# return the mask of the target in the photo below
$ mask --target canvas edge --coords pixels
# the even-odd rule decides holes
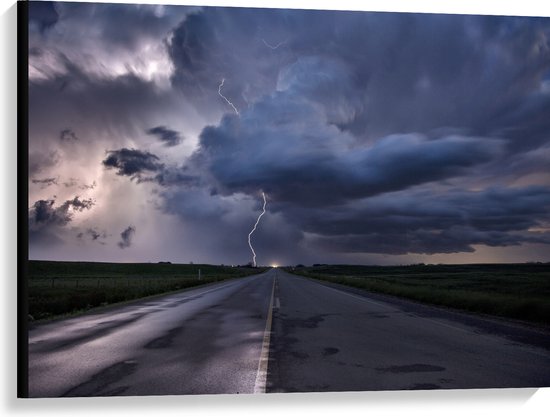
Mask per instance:
[[[17,8],[17,151],[17,398],[28,398],[28,285],[27,281],[28,267],[28,222],[25,214],[28,208],[28,97],[29,88],[28,83],[28,26],[29,6],[27,1],[17,1]]]

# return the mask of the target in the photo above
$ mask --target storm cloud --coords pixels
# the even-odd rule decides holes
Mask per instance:
[[[77,196],[73,198],[65,201],[61,204],[56,206],[56,199],[39,200],[34,202],[28,212],[29,230],[29,240],[31,243],[44,244],[60,244],[64,242],[59,235],[63,233],[66,226],[75,219],[75,214],[86,210],[90,210],[96,203],[91,199],[81,199]]]
[[[55,199],[45,200],[39,200],[35,202],[29,211],[29,225],[31,229],[38,229],[56,226],[64,226],[71,221],[74,215],[74,212],[81,212],[85,210],[89,210],[95,203],[92,199],[86,199],[82,200],[77,196],[71,200],[67,200],[55,208]]]
[[[475,135],[506,129],[513,123],[514,128],[531,125],[520,110],[522,103],[531,103],[528,113],[542,115],[545,107],[539,102],[548,103],[548,97],[539,97],[538,90],[550,67],[550,53],[547,42],[548,30],[547,18],[511,18],[495,16],[462,16],[422,14],[337,12],[206,8],[200,13],[191,15],[176,28],[169,43],[169,52],[175,67],[173,81],[185,91],[194,91],[199,98],[203,91],[212,91],[225,78],[224,91],[241,110],[248,107],[247,103],[279,88],[286,71],[292,71],[306,90],[310,79],[314,86],[318,78],[332,77],[324,87],[316,91],[319,105],[331,108],[334,115],[345,116],[335,122],[340,126],[368,139],[395,133],[426,131],[442,127],[465,127]],[[347,75],[346,84],[314,64],[328,57]],[[264,40],[274,43],[287,41],[275,50],[265,46]],[[243,62],[260,61],[258,65],[243,65]]]
[[[31,8],[29,8],[29,25],[35,25],[42,34],[48,29],[55,25],[59,19],[59,15],[55,7],[53,2],[48,2],[40,2],[35,5]]]
[[[444,253],[474,252],[473,245],[504,246],[520,245],[526,243],[550,243],[550,233],[545,229],[550,222],[550,188],[533,186],[515,189],[505,188],[493,188],[476,192],[461,190],[442,193],[424,190],[391,193],[363,200],[354,204],[334,210],[296,210],[290,214],[301,223],[305,231],[311,234],[310,244],[329,250],[339,250],[343,252],[356,252],[398,254],[417,253],[431,254]]]
[[[102,162],[103,166],[109,169],[117,169],[116,174],[120,176],[127,176],[139,183],[144,182],[153,182],[162,186],[179,185],[190,185],[196,182],[197,178],[193,175],[188,174],[186,167],[167,166],[159,162],[160,160],[157,156],[151,153],[134,149],[130,149],[122,148],[122,149],[111,151],[107,151],[107,156]]]
[[[121,150],[107,151],[107,157],[101,162],[107,169],[117,169],[116,174],[122,176],[128,176],[132,178],[140,178],[143,173],[157,172],[163,168],[163,164],[159,163],[159,158],[151,153],[133,149],[122,148]]]
[[[128,226],[127,228],[120,233],[121,240],[118,242],[118,246],[120,249],[124,249],[130,247],[134,236],[137,229],[133,226]]]
[[[430,139],[420,134],[393,135],[379,139],[372,146],[357,147],[350,136],[323,122],[315,111],[304,103],[299,106],[292,106],[293,101],[282,100],[275,104],[273,98],[249,118],[243,120],[227,115],[218,128],[205,128],[201,136],[201,148],[194,158],[205,165],[226,193],[239,192],[252,193],[261,188],[277,201],[308,205],[332,205],[354,199],[407,188],[416,185],[466,175],[473,167],[490,161],[498,156],[500,144],[497,139],[453,136]],[[303,137],[308,135],[310,139],[304,144]],[[300,112],[301,117],[295,119],[296,112]]]
[[[182,139],[181,135],[176,131],[169,129],[164,126],[158,126],[148,129],[146,133],[150,135],[156,136],[165,146],[170,147],[175,146],[181,143]]]
[[[256,234],[260,263],[277,257],[279,262],[399,262],[431,256],[460,254],[479,262],[488,248],[498,248],[501,259],[530,260],[515,249],[547,247],[550,242],[550,22],[549,18],[196,7],[56,3],[55,8],[37,6],[30,31],[29,178],[34,179],[29,217],[35,230],[62,230],[72,221],[90,242],[102,230],[123,230],[118,245],[137,260],[164,257],[168,246],[176,258],[242,264],[250,257],[246,237],[261,208],[261,191],[268,196],[267,212]],[[61,186],[56,201],[74,201],[65,208],[45,195],[49,179],[78,178],[86,198],[97,198],[97,207],[82,225],[75,213],[82,209]],[[96,244],[89,256],[109,256]],[[146,246],[155,233],[158,248]],[[79,35],[81,26],[89,28],[88,37]],[[540,249],[536,254],[542,260],[550,260]],[[141,225],[139,234],[130,223]]]

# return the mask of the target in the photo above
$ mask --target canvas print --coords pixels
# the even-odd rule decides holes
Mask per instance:
[[[458,389],[550,386],[550,18],[528,17],[130,4],[34,1],[20,4],[20,101],[21,191],[20,306],[20,396],[70,397]]]

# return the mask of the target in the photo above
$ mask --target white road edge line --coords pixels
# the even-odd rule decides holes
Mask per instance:
[[[254,393],[266,393],[268,363],[269,357],[269,350],[271,334],[273,305],[276,278],[274,278],[268,313],[260,357],[258,367],[254,388]]]

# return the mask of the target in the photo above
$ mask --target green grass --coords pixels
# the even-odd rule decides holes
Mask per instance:
[[[179,290],[199,285],[260,273],[265,270],[260,268],[245,268],[225,266],[178,264],[69,262],[39,261],[29,261],[28,272],[29,313],[34,321],[84,312],[92,308]],[[201,280],[197,279],[199,268],[201,272]]]
[[[550,325],[550,264],[477,264],[475,265],[422,265],[382,267],[376,266],[325,265],[311,267],[289,268],[289,272],[317,279],[364,289],[370,291],[393,295],[407,298],[425,303],[455,308],[477,313],[487,314]]]

